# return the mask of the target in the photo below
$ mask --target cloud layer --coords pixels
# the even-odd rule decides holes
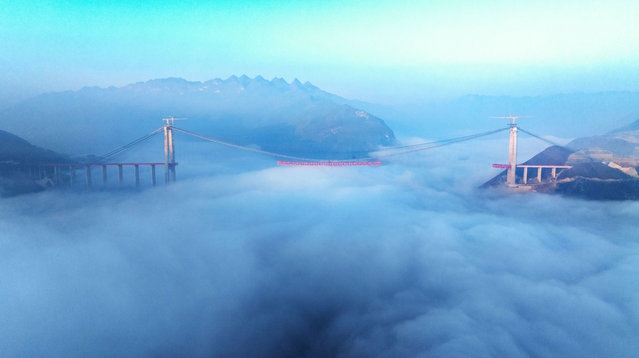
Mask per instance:
[[[14,357],[148,356],[235,357],[499,357],[634,356],[639,349],[636,333],[639,329],[639,235],[635,227],[639,219],[639,204],[588,202],[543,195],[504,196],[475,192],[477,174],[441,163],[435,156],[405,164],[396,162],[380,168],[272,168],[207,175],[201,173],[172,185],[143,191],[50,192],[5,200],[0,214],[0,355]]]

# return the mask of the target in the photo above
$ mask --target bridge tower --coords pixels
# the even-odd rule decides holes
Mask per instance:
[[[507,174],[507,185],[511,186],[515,185],[516,176],[517,154],[517,133],[518,129],[515,121],[518,117],[510,117],[511,121],[509,124],[510,128],[509,135],[509,151],[508,160],[509,168]]]
[[[175,166],[175,150],[173,136],[173,129],[175,120],[184,120],[187,118],[179,118],[171,117],[169,118],[162,118],[165,122],[164,127],[164,142],[165,164],[165,183],[174,182],[176,181]]]
[[[520,116],[507,116],[505,117],[491,117],[494,118],[503,118],[511,120],[508,125],[510,127],[509,136],[508,168],[507,173],[507,178],[506,182],[508,186],[514,186],[516,183],[516,177],[517,155],[517,138],[518,128],[516,123],[516,119],[525,118]]]

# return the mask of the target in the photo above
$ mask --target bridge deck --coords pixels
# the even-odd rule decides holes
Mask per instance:
[[[165,165],[165,163],[48,163],[44,164],[39,164],[39,166],[62,166],[66,167],[73,166],[81,167],[88,166],[133,166],[137,165],[140,166],[150,165],[154,166],[161,165]],[[169,163],[169,166],[175,166],[179,163]]]

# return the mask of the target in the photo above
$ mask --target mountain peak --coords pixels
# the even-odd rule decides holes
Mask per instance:
[[[311,89],[318,89],[318,87],[317,87],[308,81],[307,81],[302,85],[306,88]]]
[[[243,74],[239,77],[238,81],[244,86],[248,85],[250,83],[254,81],[246,75],[244,74]]]
[[[171,77],[154,79],[142,82],[138,82],[124,86],[123,88],[135,88],[139,90],[146,88],[153,88],[157,90],[167,90],[178,89],[187,91],[192,90],[206,91],[207,87],[233,83],[238,84],[245,88],[253,84],[270,85],[283,90],[294,88],[300,89],[309,93],[322,90],[317,87],[308,81],[302,83],[298,78],[294,78],[289,84],[283,77],[273,77],[270,81],[259,75],[253,78],[248,77],[245,73],[239,76],[232,75],[225,79],[215,78],[203,82],[197,81],[191,81],[178,77]],[[104,90],[100,86],[83,87],[83,91],[95,91]],[[110,87],[112,91],[118,87]]]
[[[201,86],[203,82],[195,81],[189,81],[185,79],[176,77],[167,77],[169,78],[154,79],[142,82],[138,82],[122,87],[123,88],[138,90],[150,89],[157,90],[173,90],[177,89],[182,90],[192,87],[197,86]],[[108,88],[112,91],[118,88],[114,87]],[[95,87],[96,90],[101,90],[103,89]]]
[[[155,84],[178,84],[182,85],[191,84],[198,84],[201,82],[197,81],[189,81],[183,78],[177,77],[168,77],[166,78],[154,79],[146,81],[147,82],[140,82],[138,83]]]
[[[282,78],[275,77],[269,82],[272,84],[277,86],[282,87],[288,86],[288,83]]]

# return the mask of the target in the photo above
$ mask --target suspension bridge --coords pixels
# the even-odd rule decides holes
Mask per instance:
[[[529,165],[517,164],[517,136],[519,131],[553,145],[557,144],[519,127],[515,121],[521,117],[493,117],[510,119],[508,126],[485,132],[465,136],[401,146],[384,147],[361,158],[334,160],[302,157],[273,152],[224,141],[175,126],[175,121],[184,118],[164,118],[163,126],[135,140],[98,157],[100,161],[89,163],[50,163],[37,165],[37,169],[30,167],[30,175],[53,186],[73,185],[83,173],[85,185],[90,188],[94,183],[92,171],[96,168],[101,168],[101,181],[104,186],[109,181],[108,168],[117,168],[117,184],[124,184],[124,168],[133,168],[133,181],[136,187],[140,185],[141,168],[148,168],[149,181],[152,186],[157,186],[156,167],[164,167],[164,180],[166,184],[176,181],[176,163],[174,133],[179,132],[209,142],[245,151],[276,158],[278,165],[297,166],[326,166],[331,167],[344,166],[348,167],[359,166],[378,166],[382,164],[382,160],[461,143],[485,137],[506,131],[510,133],[507,164],[493,164],[493,168],[507,169],[506,184],[511,187],[528,184],[528,170],[537,170],[537,183],[542,183],[542,170],[547,169],[552,171],[551,179],[556,179],[559,171],[572,167],[565,165]],[[147,141],[160,133],[164,133],[164,162],[117,162],[113,160],[129,150]],[[516,182],[516,168],[522,168],[524,172],[521,184]]]

